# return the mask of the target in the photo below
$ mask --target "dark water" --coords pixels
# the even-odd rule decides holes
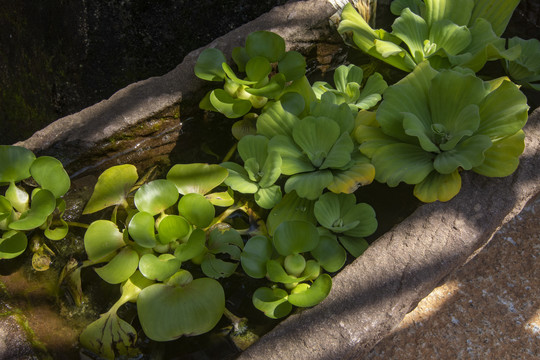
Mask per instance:
[[[173,69],[191,51],[208,43],[218,37],[266,12],[274,6],[284,4],[287,0],[203,0],[199,1],[183,0],[51,0],[29,1],[0,0],[0,144],[9,144],[28,138],[35,132],[58,118],[71,114],[109,97],[118,90],[134,82],[153,76],[159,76]]]

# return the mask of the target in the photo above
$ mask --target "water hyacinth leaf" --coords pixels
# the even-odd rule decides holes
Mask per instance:
[[[175,249],[174,256],[182,262],[192,259],[201,255],[205,251],[206,235],[204,231],[199,229],[195,229],[191,234],[187,242],[181,244]]]
[[[286,84],[285,75],[278,73],[272,77],[270,81],[264,85],[259,87],[251,87],[245,88],[246,93],[253,95],[272,99],[277,97],[283,90]],[[255,106],[255,104],[252,106],[259,107],[263,106],[266,102],[260,106]]]
[[[52,157],[46,156],[42,156],[35,160],[30,168],[30,173],[36,182],[44,189],[51,191],[55,196],[57,198],[62,196],[69,190],[71,182],[69,177],[60,161]]]
[[[333,181],[326,187],[331,191],[335,193],[352,193],[358,189],[361,186],[370,184],[375,179],[375,169],[368,158],[361,154],[357,153],[353,153],[352,158],[352,164],[344,170],[333,170]]]
[[[29,230],[40,226],[45,223],[49,215],[52,214],[56,207],[56,198],[49,190],[39,189],[33,193],[30,209],[20,215],[22,216],[18,220],[10,223],[8,228],[15,230]]]
[[[139,245],[145,248],[152,248],[157,245],[155,233],[155,221],[154,217],[149,212],[142,211],[135,214],[131,219],[128,226],[128,230],[129,234],[134,241]],[[177,194],[176,189],[175,192]]]
[[[130,247],[124,247],[120,252],[113,257],[106,265],[95,269],[96,273],[105,281],[111,284],[118,284],[124,282],[134,274],[137,269],[139,262],[139,256],[137,252]]]
[[[461,188],[461,177],[458,170],[456,170],[449,174],[442,174],[435,172],[433,172],[429,175],[420,183],[414,186],[414,194],[417,198],[426,203],[430,202],[439,201],[445,202],[451,199],[456,195],[457,195]]]
[[[266,162],[268,144],[269,140],[265,137],[261,135],[249,135],[242,138],[238,143],[238,152],[241,158],[245,161],[251,158],[255,158],[256,162],[260,165],[262,165]]]
[[[314,306],[318,304],[327,297],[330,292],[332,286],[332,282],[331,277],[327,274],[323,274],[315,280],[311,286],[303,283],[298,285],[295,289],[293,289],[288,297],[288,301],[293,305],[300,307],[309,307]]]
[[[93,213],[113,205],[121,205],[125,204],[127,195],[135,184],[138,178],[137,170],[135,166],[128,164],[111,167],[104,171],[99,177],[91,197],[84,209],[82,214],[88,214]]]
[[[374,209],[369,205],[365,203],[357,203],[351,210],[347,212],[343,215],[343,219],[345,223],[352,223],[358,221],[358,225],[355,226],[351,229],[343,231],[346,236],[360,237],[368,236],[374,233],[377,228],[378,224],[376,219],[376,215]]]
[[[285,175],[291,175],[299,173],[312,171],[316,169],[308,157],[294,142],[291,138],[283,135],[277,135],[272,138],[269,143],[269,152],[276,152],[280,155],[282,163],[281,168],[281,172]]]
[[[351,237],[343,235],[338,236],[339,241],[346,250],[354,257],[358,257],[369,247],[369,243],[365,239],[356,237]]]
[[[22,213],[28,210],[30,197],[28,193],[24,190],[20,188],[13,182],[11,182],[8,187],[5,193],[5,197],[16,210]]]
[[[346,261],[347,255],[345,249],[337,242],[336,236],[325,230],[320,236],[320,240],[316,248],[311,251],[311,254],[324,269],[329,272],[335,272],[342,268]]]
[[[285,257],[283,265],[287,273],[293,276],[297,277],[301,275],[304,271],[306,267],[306,261],[304,257],[300,254],[292,254]]]
[[[302,281],[306,280],[308,276],[304,276],[302,277],[289,274],[284,268],[281,263],[275,260],[269,260],[266,264],[266,272],[268,279],[274,282],[285,284],[293,284]]]
[[[318,169],[328,169],[326,168],[338,169],[342,168],[350,163],[352,153],[354,149],[354,144],[349,134],[344,132],[335,142],[330,150],[327,154],[322,164]]]
[[[275,205],[281,201],[282,197],[281,187],[277,185],[273,185],[265,188],[260,188],[254,195],[255,202],[262,208],[267,209],[272,209]]]
[[[212,254],[206,254],[201,264],[201,268],[204,274],[210,278],[217,279],[221,278],[225,278],[231,276],[237,268],[238,264],[226,261],[216,258],[216,256]]]
[[[328,118],[308,116],[294,126],[293,131],[293,138],[295,142],[309,158],[314,167],[320,167],[336,141],[341,134],[340,131],[339,125]]]
[[[420,182],[430,173],[434,170],[433,162],[434,155],[417,146],[403,143],[388,145],[381,148],[373,155],[372,162],[376,169],[375,178],[381,182],[386,182],[389,186],[393,187],[397,186],[400,182],[404,182],[408,184],[416,184]]]
[[[243,193],[255,193],[259,189],[258,185],[253,182],[250,178],[245,168],[238,164],[233,162],[225,162],[220,165],[229,170],[229,175],[224,182],[234,190]]]
[[[158,281],[163,281],[167,279],[177,272],[180,269],[182,262],[173,255],[171,254],[162,254],[158,257],[153,254],[145,254],[140,258],[138,266],[140,271],[142,275],[148,279]]]
[[[517,168],[519,164],[519,157],[523,152],[525,147],[524,140],[525,136],[524,132],[521,130],[515,134],[493,142],[493,145],[484,152],[485,159],[482,164],[473,168],[472,170],[485,176],[494,177],[503,177],[512,174]]]
[[[210,95],[210,101],[213,106],[221,113],[230,118],[238,118],[248,113],[252,106],[252,103],[248,100],[238,99],[234,98],[230,95],[224,90],[220,89],[215,89]]]
[[[22,147],[7,145],[0,145],[0,183],[17,182],[30,177],[30,167],[36,158],[32,151]]]
[[[103,357],[110,360],[116,359],[118,355],[130,356],[129,357],[138,355],[139,351],[134,347],[137,340],[137,332],[130,324],[118,317],[115,310],[114,312],[108,312],[100,316],[100,318],[89,325],[85,329],[81,334],[79,339],[82,346]]]
[[[416,63],[421,63],[424,59],[424,40],[428,38],[428,25],[422,17],[413,13],[410,9],[406,8],[402,12],[400,16],[396,19],[392,25],[393,32],[391,33],[402,39],[407,46]]]
[[[191,227],[188,221],[184,217],[176,215],[168,215],[163,218],[160,222],[158,226],[158,241],[162,244],[167,244],[173,241],[178,240],[182,240],[189,235],[191,231]]]
[[[84,238],[84,247],[89,260],[96,262],[105,260],[113,254],[119,249],[125,245],[122,232],[120,232],[116,224],[107,220],[98,220],[91,223],[85,233]]]
[[[480,112],[481,122],[478,130],[478,134],[486,135],[492,138],[499,138],[503,136],[513,135],[523,128],[528,118],[528,111],[527,98],[519,89],[516,85],[509,81],[502,81],[499,86],[486,96],[480,105]]]
[[[155,341],[168,341],[176,339],[182,336],[193,336],[202,334],[211,330],[219,321],[225,309],[225,295],[222,287],[216,280],[208,278],[200,278],[182,286],[176,285],[170,281],[166,284],[154,284],[143,289],[140,293],[137,302],[137,310],[140,322],[144,332],[151,339]]]
[[[393,0],[390,9],[393,15],[399,16],[404,8],[408,8],[416,14],[420,15],[425,9],[425,5],[423,0]]]
[[[513,13],[519,2],[519,0],[510,0],[501,2],[497,0],[475,0],[475,3],[469,23],[473,22],[478,18],[483,18],[489,22],[497,36],[501,36],[506,28],[509,21]]]
[[[26,249],[28,242],[26,235],[22,232],[12,230],[3,232],[2,237],[0,239],[0,259],[11,259],[16,257],[22,254]]]
[[[278,288],[272,288],[261,287],[256,290],[253,295],[252,300],[254,306],[268,317],[274,319],[282,318],[290,313],[292,309],[292,305],[287,300],[288,295],[285,290]]]
[[[208,239],[207,247],[209,252],[216,254],[220,253],[229,255],[231,259],[236,260],[240,260],[240,254],[243,248],[244,244],[242,239],[239,233],[233,228],[228,228],[224,230],[218,228],[214,228],[210,233]]]
[[[288,51],[278,63],[278,69],[280,73],[284,74],[287,81],[293,81],[299,79],[305,75],[306,71],[306,62],[304,56],[298,52],[294,51]]]
[[[246,243],[240,257],[242,267],[245,273],[250,277],[259,279],[264,277],[266,274],[266,263],[271,257],[273,250],[272,244],[266,236],[258,235],[250,238]]]
[[[250,57],[247,53],[246,49],[243,47],[235,47],[232,52],[231,56],[233,60],[236,64],[238,68],[238,71],[243,72],[245,72],[245,67],[250,58]]]
[[[314,215],[313,209],[315,201],[299,197],[294,190],[284,195],[282,199],[271,211],[267,219],[267,227],[270,235],[274,234],[275,230],[281,223],[292,220],[305,221],[316,225],[316,219]]]
[[[295,221],[290,221],[284,222],[277,227],[273,235],[273,243],[278,253],[284,256],[311,251],[317,246],[319,239],[319,235],[315,226],[311,222],[294,220]]]
[[[276,34],[268,31],[257,31],[249,34],[246,39],[245,48],[248,55],[252,58],[259,56],[265,57],[271,62],[276,62],[282,58],[285,53],[285,40]]]
[[[215,209],[211,202],[201,194],[191,193],[183,196],[178,203],[178,208],[180,215],[184,216],[190,223],[200,228],[204,228],[210,225],[215,215]]]
[[[293,114],[297,116],[300,116],[306,107],[306,103],[304,99],[300,94],[296,92],[291,91],[283,94],[279,99],[284,110]]]
[[[292,176],[285,182],[285,191],[288,193],[294,190],[301,197],[311,200],[316,200],[322,193],[325,188],[331,184],[333,180],[333,176],[331,171],[327,169],[328,170],[324,170],[298,174]]]
[[[135,194],[135,206],[141,211],[147,212],[151,215],[156,215],[174,205],[178,199],[179,195],[175,184],[171,181],[163,179],[159,179],[150,182],[140,187]]]
[[[167,174],[166,178],[175,184],[180,194],[198,193],[202,195],[206,194],[219,185],[227,178],[228,174],[227,169],[215,164],[210,165],[201,163],[194,163],[192,164],[177,164],[172,167]]]
[[[55,221],[57,222],[54,225],[50,224],[47,227],[44,231],[44,235],[49,239],[55,241],[63,239],[66,237],[69,231],[69,226],[67,222],[61,218]]]
[[[272,70],[272,67],[268,59],[263,57],[259,56],[258,57],[254,57],[249,60],[246,65],[245,70],[247,76],[249,80],[253,81],[258,82],[268,77],[268,76]]]
[[[270,139],[277,135],[292,136],[292,130],[295,124],[300,121],[298,117],[292,113],[289,112],[284,109],[280,102],[275,102],[265,109],[265,111],[258,117],[256,126],[258,134],[263,135]]]
[[[0,221],[10,218],[13,212],[13,209],[11,204],[8,199],[1,195],[0,196]]]
[[[482,135],[475,135],[464,140],[457,145],[453,150],[440,153],[435,158],[433,163],[435,170],[442,174],[450,174],[460,167],[466,170],[469,170],[476,166],[480,165],[485,159],[484,153],[492,144],[491,140],[486,136]]]
[[[220,50],[213,48],[210,48],[203,50],[199,56],[194,68],[195,75],[200,78],[204,80],[211,81],[222,81],[225,77],[225,73],[222,68],[222,64],[227,62],[227,61],[224,55]]]

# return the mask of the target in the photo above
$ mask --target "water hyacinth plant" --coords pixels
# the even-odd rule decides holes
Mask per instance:
[[[62,218],[66,205],[62,197],[70,187],[70,179],[59,160],[46,156],[37,158],[31,151],[21,147],[4,145],[0,145],[0,185],[6,185],[5,193],[0,196],[0,259],[11,259],[20,255],[26,250],[28,243],[27,233],[36,229],[40,231],[34,257],[36,270],[47,270],[48,263],[37,266],[39,257],[43,256],[48,257],[44,251],[48,248],[44,242],[45,238],[51,240],[61,240],[68,234],[68,224]]]
[[[504,31],[519,0],[397,0],[392,3],[392,12],[399,16],[394,22],[390,33],[382,29],[374,30],[367,23],[356,11],[350,3],[344,7],[338,30],[341,34],[350,34],[355,47],[399,69],[409,72],[426,59],[434,69],[443,69],[457,66],[470,68],[477,73],[488,61],[499,59],[514,60],[520,55],[520,46],[505,47],[505,40],[500,37]]]
[[[376,114],[376,123],[368,125],[359,124],[354,134],[361,144],[360,150],[372,160],[378,181],[394,186],[401,182],[415,185],[414,195],[424,202],[451,200],[461,189],[460,170],[472,170],[485,176],[502,177],[510,174],[518,167],[519,155],[524,151],[524,133],[522,129],[526,122],[528,107],[525,96],[519,91],[518,87],[505,77],[485,82],[477,77],[469,70],[445,70],[437,73],[428,62],[423,62],[410,74],[387,90]]]

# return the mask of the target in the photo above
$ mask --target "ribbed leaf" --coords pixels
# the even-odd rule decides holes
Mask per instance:
[[[442,174],[435,172],[433,172],[429,175],[420,183],[414,187],[414,195],[422,201],[427,203],[437,201],[448,201],[459,193],[461,186],[461,177],[458,170],[456,170],[449,174]]]

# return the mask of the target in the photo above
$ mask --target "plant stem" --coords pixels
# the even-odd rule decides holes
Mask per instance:
[[[236,150],[237,146],[237,143],[235,143],[227,153],[223,159],[222,162],[226,162],[226,161],[230,160],[230,159]]]
[[[89,226],[90,225],[78,222],[67,222],[68,226],[73,227],[75,227],[86,228],[86,230]]]

